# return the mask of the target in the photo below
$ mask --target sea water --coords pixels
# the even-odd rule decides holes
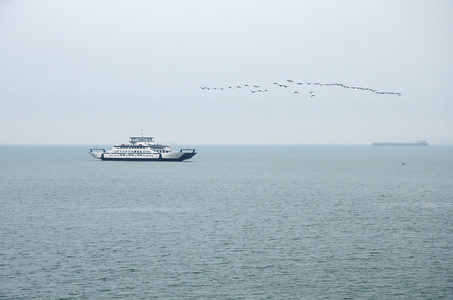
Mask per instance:
[[[85,146],[0,146],[0,299],[339,299],[453,299],[453,146],[405,147],[339,146],[199,146],[195,157],[185,162],[105,162],[93,159]]]

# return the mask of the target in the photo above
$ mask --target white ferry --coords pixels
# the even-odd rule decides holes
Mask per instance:
[[[182,149],[179,151],[173,151],[170,146],[159,144],[154,142],[154,137],[146,136],[133,136],[129,137],[129,144],[115,144],[111,150],[107,151],[101,148],[92,148],[89,153],[95,158],[103,160],[130,161],[183,161],[191,158],[196,154],[195,149]]]

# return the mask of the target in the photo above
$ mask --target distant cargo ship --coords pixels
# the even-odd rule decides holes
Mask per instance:
[[[422,140],[414,143],[400,142],[375,142],[374,141],[373,146],[427,146],[430,144],[424,140]]]

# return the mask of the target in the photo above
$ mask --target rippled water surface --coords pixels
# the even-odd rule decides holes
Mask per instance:
[[[405,147],[336,146],[200,146],[193,160],[182,162],[107,162],[95,160],[87,153],[89,147],[73,146],[1,146],[0,151],[0,299],[201,299],[355,299],[359,298],[438,299],[453,299],[453,146]]]

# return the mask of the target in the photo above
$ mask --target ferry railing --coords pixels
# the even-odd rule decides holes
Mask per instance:
[[[194,153],[195,153],[196,149],[190,148],[184,148],[179,150],[181,151],[179,152]]]

